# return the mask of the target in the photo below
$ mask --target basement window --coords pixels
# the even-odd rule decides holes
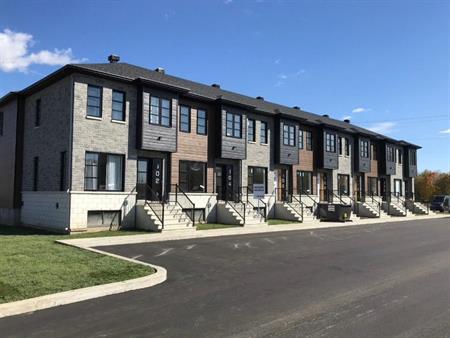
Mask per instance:
[[[88,211],[88,216],[87,214],[88,219],[87,226],[90,227],[101,227],[120,226],[121,222],[121,210],[116,210],[114,211]]]

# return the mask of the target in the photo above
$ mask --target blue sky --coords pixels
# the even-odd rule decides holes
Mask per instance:
[[[0,0],[0,95],[23,88],[70,61],[105,62],[108,54],[115,53],[121,56],[122,61],[152,68],[163,66],[168,73],[208,84],[220,83],[223,88],[293,106],[297,105],[308,111],[341,119],[350,115],[352,122],[399,139],[404,139],[423,146],[419,154],[419,169],[450,171],[450,1],[386,1],[263,1],[215,0],[205,1],[48,1],[44,0],[14,1]]]

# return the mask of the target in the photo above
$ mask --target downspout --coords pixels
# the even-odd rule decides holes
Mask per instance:
[[[68,168],[69,174],[68,172],[69,183],[67,192],[68,196],[68,227],[67,229],[70,234],[71,222],[71,199],[72,183],[72,179],[73,147],[73,133],[74,111],[74,95],[75,85],[73,75],[70,75],[70,81],[72,89],[70,95],[71,105],[71,109],[69,125],[69,136],[70,134],[69,145]]]

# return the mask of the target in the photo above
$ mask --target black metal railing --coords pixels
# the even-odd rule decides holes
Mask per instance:
[[[257,205],[253,202],[251,200],[253,197],[253,191],[251,187],[245,186],[247,187],[241,187],[240,189],[245,199],[245,202],[250,205],[250,207],[254,210],[256,210],[259,215],[264,218],[264,221],[268,220],[267,219],[267,203],[265,203],[263,199],[257,199]],[[259,206],[261,203],[261,207]],[[262,213],[261,211],[262,208]]]
[[[381,197],[379,196],[369,192],[364,194],[365,198],[365,200],[364,205],[368,206],[370,208],[376,212],[374,213],[377,213],[379,219],[381,216],[381,203],[374,197]],[[370,201],[371,202],[367,202],[366,197],[369,197]],[[373,206],[375,203],[376,207]]]
[[[396,192],[387,192],[386,197],[386,199],[388,203],[388,214],[391,214],[391,203],[395,203],[397,206],[402,208],[404,212],[405,215],[403,216],[407,216],[407,208],[406,201],[400,193]]]
[[[300,216],[303,223],[304,216],[303,218],[304,212],[304,203],[298,198],[293,194],[292,193],[290,198],[291,200],[291,208]],[[300,205],[300,210],[297,209],[292,206],[295,205],[298,204]]]
[[[228,205],[243,219],[244,225],[246,221],[246,205],[242,200],[242,194],[239,190],[238,192],[233,191],[229,191],[228,194],[230,198],[226,199],[225,202]],[[240,206],[243,208],[240,210],[238,209],[241,209],[236,206]]]
[[[317,202],[315,198],[314,198],[309,194],[304,192],[300,192],[299,195],[301,201],[303,197],[306,197],[307,199],[312,201],[312,205],[313,206],[309,207],[306,202],[305,205],[308,208],[310,208],[312,214],[314,215],[315,209],[316,211],[317,203]]]
[[[186,214],[192,222],[192,226],[195,227],[195,204],[188,196],[178,184],[173,184],[171,189],[175,191],[175,203],[179,205],[183,212],[187,213]]]
[[[279,201],[286,202],[291,208],[301,219],[303,222],[303,209],[304,203],[291,192],[284,188],[275,188],[275,195],[277,196],[277,200]],[[295,205],[299,204],[299,208]]]
[[[162,194],[155,192],[149,185],[145,184],[140,184],[140,190],[141,188],[143,193],[144,199],[144,203],[151,209],[162,225],[162,229],[164,229],[164,225],[165,207],[166,201]]]
[[[415,214],[417,210],[418,208],[415,203],[419,203],[425,207],[426,209],[426,214],[429,215],[430,207],[430,202],[421,200],[418,199],[414,192],[408,192],[406,193],[405,194],[405,200],[410,202],[411,204],[412,202],[412,212]]]

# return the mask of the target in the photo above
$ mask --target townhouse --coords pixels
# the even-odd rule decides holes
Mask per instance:
[[[375,217],[406,214],[407,209],[422,210],[414,200],[414,178],[417,174],[417,145],[387,137],[343,121],[266,101],[263,97],[249,97],[221,89],[219,84],[206,85],[168,75],[162,68],[151,70],[121,62],[114,56],[110,56],[107,64],[69,64],[21,91],[8,93],[0,101],[0,223],[30,225],[64,231],[83,231],[91,227],[139,227],[152,230],[193,228],[197,222],[215,222],[245,225],[266,224],[268,218],[281,218],[303,221],[314,220],[316,205],[342,203],[352,205],[356,216]],[[256,184],[265,191],[263,195],[253,195]]]

